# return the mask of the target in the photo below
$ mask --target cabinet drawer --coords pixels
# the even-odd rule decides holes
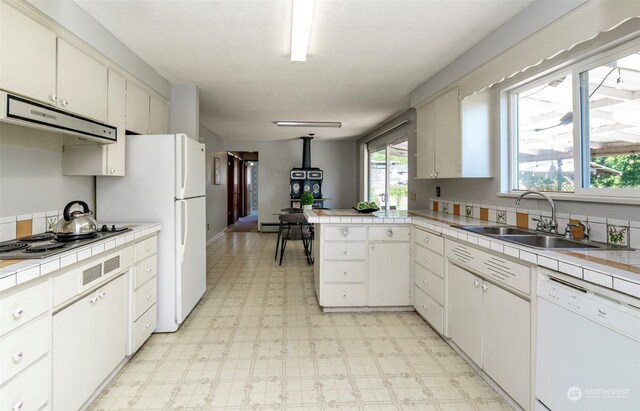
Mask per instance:
[[[414,240],[416,244],[419,244],[437,253],[442,254],[444,253],[444,239],[437,235],[422,229],[416,228],[414,234]]]
[[[364,241],[366,238],[365,231],[365,227],[361,226],[354,226],[347,225],[343,226],[328,226],[324,227],[323,238],[325,240],[357,241]]]
[[[136,264],[134,270],[134,288],[136,289],[153,277],[157,274],[157,256],[151,256]]]
[[[0,339],[0,367],[3,371],[0,375],[0,385],[34,362],[48,351],[48,344],[50,333],[50,325],[49,316],[45,316],[40,319]]]
[[[4,335],[19,326],[47,311],[51,302],[50,299],[50,288],[48,280],[8,296],[0,299],[0,335]]]
[[[364,282],[366,278],[366,266],[365,262],[346,262],[332,261],[324,263],[324,267],[323,278],[325,282]]]
[[[138,262],[151,255],[156,253],[157,249],[157,236],[153,236],[135,244],[135,249],[134,254],[135,262]]]
[[[424,267],[426,267],[438,276],[443,277],[444,263],[444,257],[432,251],[420,246],[415,246],[414,249],[415,256],[414,261]]]
[[[324,306],[333,307],[354,307],[365,306],[366,294],[365,284],[324,284],[323,287],[324,294],[323,303]]]
[[[416,310],[438,333],[443,334],[443,308],[438,303],[417,287],[414,287],[414,306]]]
[[[337,242],[333,243],[324,243],[324,260],[364,260],[366,253],[366,246],[364,242]]]
[[[448,259],[459,263],[470,268],[484,277],[495,282],[503,284],[527,294],[531,293],[531,269],[529,266],[512,261],[477,249],[454,241],[447,241],[446,246],[446,254]]]
[[[2,409],[10,410],[31,411],[39,410],[49,400],[49,389],[51,382],[50,357],[46,356],[19,374],[10,382],[0,389],[0,399],[2,399]]]
[[[414,264],[414,283],[440,304],[443,305],[443,279],[429,270],[418,264]]]
[[[140,317],[149,307],[156,303],[157,297],[157,282],[154,278],[153,280],[147,282],[134,292],[134,318],[136,319]]]
[[[373,227],[369,227],[368,237],[370,241],[410,241],[410,227],[406,226],[375,226]]]
[[[142,345],[150,336],[156,328],[157,310],[156,304],[153,304],[139,319],[135,321],[134,326],[134,336],[133,334],[134,347],[133,352],[137,351]]]

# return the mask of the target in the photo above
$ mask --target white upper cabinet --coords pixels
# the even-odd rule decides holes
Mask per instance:
[[[164,134],[168,133],[168,105],[165,101],[150,94],[132,82],[127,81],[126,88],[126,129],[137,134]]]
[[[50,104],[55,105],[56,85],[56,34],[3,2],[0,2],[0,57],[0,88],[21,95]]]
[[[138,134],[149,134],[150,104],[150,95],[131,81],[126,81],[126,129]]]
[[[58,39],[57,82],[58,106],[66,110],[103,122],[107,122],[107,67],[61,39]]]
[[[149,124],[150,134],[168,134],[168,104],[164,101],[153,96],[150,96],[150,105]]]
[[[417,178],[425,178],[430,179],[439,178],[490,177],[489,161],[490,157],[489,108],[489,97],[487,92],[466,98],[463,102],[459,102],[458,89],[455,88],[417,109]]]

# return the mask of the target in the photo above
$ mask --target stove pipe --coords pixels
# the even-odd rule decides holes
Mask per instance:
[[[311,167],[311,154],[310,143],[313,138],[314,137],[308,136],[303,136],[305,137],[300,137],[303,141],[303,145],[302,168],[305,169],[310,169]]]

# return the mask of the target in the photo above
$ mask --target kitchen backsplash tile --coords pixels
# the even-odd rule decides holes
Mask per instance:
[[[540,218],[542,226],[548,229],[551,223],[551,212],[546,210],[522,209],[518,208],[500,207],[492,205],[456,202],[439,198],[431,200],[432,210],[442,212],[446,209],[445,214],[456,211],[455,205],[460,204],[460,215],[486,221],[511,225],[534,230],[538,227],[538,221],[533,221]],[[557,213],[558,231],[561,235],[569,223],[588,222],[591,228],[590,233],[590,239],[594,241],[603,242],[624,247],[640,248],[640,221],[630,221],[611,218],[564,213]],[[584,231],[582,227],[571,229],[575,238],[582,238]]]
[[[16,222],[15,220],[12,222],[8,222],[1,224],[0,225],[0,241],[5,241],[10,240],[16,238]]]
[[[62,218],[63,210],[51,210],[44,212],[38,212],[31,214],[24,214],[16,216],[8,216],[0,217],[0,241],[4,241],[52,230],[59,219]]]

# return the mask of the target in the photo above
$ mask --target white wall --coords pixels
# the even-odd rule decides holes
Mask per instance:
[[[200,129],[202,127],[199,122],[199,91],[195,85],[171,85],[171,98],[169,114],[169,129],[170,133],[180,133],[185,134],[189,137],[197,141],[199,139]]]
[[[199,132],[199,136],[206,145],[206,170],[207,174],[206,183],[206,202],[207,240],[210,240],[226,228],[227,224],[227,169],[226,164],[227,156],[226,151],[223,151],[223,140],[211,131],[200,125]],[[213,167],[214,157],[220,158],[221,184],[215,186],[212,181],[213,175]]]
[[[274,223],[278,221],[273,214],[289,206],[289,172],[292,167],[301,167],[302,159],[302,140],[296,140],[263,142],[251,141],[224,141],[224,147],[226,151],[257,151],[259,155],[259,182],[258,211],[259,223]],[[311,142],[311,167],[318,167],[324,170],[323,197],[333,198],[324,205],[331,208],[350,208],[355,204],[357,187],[356,170],[356,141],[324,142],[317,138]]]
[[[4,123],[0,123],[0,217],[63,209],[67,203],[73,200],[84,200],[94,209],[94,201],[95,185],[93,177],[62,176],[62,135]]]

